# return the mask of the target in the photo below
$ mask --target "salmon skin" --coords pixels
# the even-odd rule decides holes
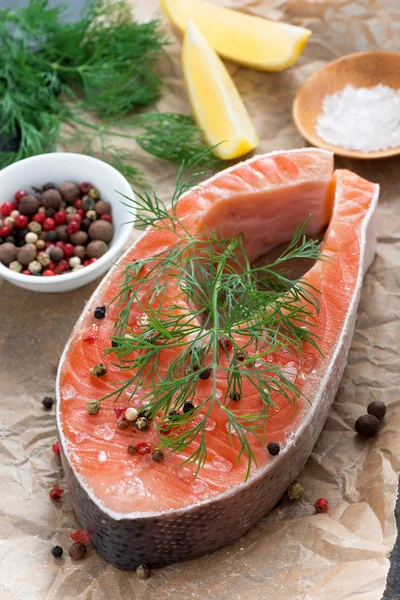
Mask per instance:
[[[320,313],[315,317],[321,353],[310,347],[298,362],[292,357],[280,357],[292,380],[310,402],[300,401],[296,411],[290,407],[286,397],[278,398],[276,407],[268,419],[265,442],[274,441],[281,445],[279,456],[270,456],[259,442],[251,442],[258,464],[245,481],[245,460],[238,458],[229,440],[225,420],[214,412],[207,432],[207,459],[195,479],[190,465],[185,465],[172,454],[160,463],[153,462],[149,456],[132,457],[126,452],[127,445],[139,441],[154,445],[156,433],[152,427],[146,432],[117,429],[113,398],[102,401],[101,412],[89,416],[86,407],[87,401],[104,398],[121,375],[110,354],[104,357],[119,309],[112,302],[118,289],[119,267],[113,267],[88,302],[70,337],[60,363],[57,380],[57,419],[63,468],[75,511],[83,527],[88,529],[93,545],[105,559],[120,569],[135,569],[140,563],[157,567],[210,552],[234,541],[270,511],[302,469],[320,433],[338,388],[345,366],[354,327],[363,278],[374,257],[376,239],[374,219],[379,187],[346,170],[333,171],[332,153],[316,149],[301,149],[258,156],[221,172],[183,195],[176,206],[179,217],[190,232],[219,228],[225,238],[237,233],[243,233],[248,259],[254,261],[268,249],[291,239],[300,219],[309,217],[306,233],[315,235],[326,229],[322,250],[325,260],[316,262],[303,279],[319,291]],[[149,228],[120,260],[119,265],[127,265],[135,259],[152,256],[173,242],[164,231]],[[242,398],[239,409],[246,413],[259,407],[258,395],[249,393]],[[108,374],[98,379],[89,376],[90,367],[99,362],[106,363]],[[96,320],[92,312],[100,305],[109,305],[105,319]],[[208,381],[201,381],[195,398],[202,398],[207,391]],[[127,397],[122,403],[124,408],[130,405]],[[221,390],[226,389],[226,383],[219,381]]]

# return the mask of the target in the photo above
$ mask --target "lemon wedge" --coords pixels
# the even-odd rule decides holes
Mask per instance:
[[[188,19],[193,20],[210,45],[220,56],[246,66],[262,70],[273,71],[279,71],[289,67],[296,62],[303,50],[312,32],[305,28],[283,23],[271,21],[258,17],[245,14],[200,0],[161,0],[161,6],[168,17],[175,27],[184,33]]]
[[[219,144],[213,151],[221,159],[227,160],[239,157],[255,148],[258,144],[257,134],[237,89],[225,66],[192,21],[188,20],[183,46],[182,61],[184,75],[190,101],[195,119],[201,128],[208,143],[213,146]]]

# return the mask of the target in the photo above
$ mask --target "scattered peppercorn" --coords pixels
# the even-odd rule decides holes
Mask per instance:
[[[42,405],[43,405],[45,409],[51,409],[53,405],[54,401],[53,398],[49,397],[44,397],[42,401]]]
[[[175,410],[172,411],[168,414],[168,418],[172,420],[175,420],[175,417],[180,416],[180,415],[179,411]]]
[[[144,417],[141,417],[137,419],[135,423],[136,428],[141,431],[146,431],[149,427],[148,419]]]
[[[77,530],[74,532],[70,534],[70,538],[75,542],[81,542],[87,545],[90,541],[90,537],[88,531],[85,529],[82,530]]]
[[[64,490],[60,488],[59,488],[58,484],[53,484],[53,487],[49,494],[51,499],[54,500],[59,500],[64,492]]]
[[[318,513],[325,513],[328,511],[329,505],[328,500],[324,498],[321,498],[317,499],[314,505],[315,508]]]
[[[202,380],[208,380],[211,374],[211,369],[209,368],[203,371],[199,374],[199,378]]]
[[[58,441],[57,441],[52,445],[52,449],[54,453],[55,454],[59,456],[60,456],[60,450]]]
[[[368,414],[375,416],[379,421],[383,419],[385,417],[386,413],[386,405],[381,401],[373,401],[368,405],[367,410]]]
[[[133,455],[137,454],[137,451],[135,445],[131,444],[129,446],[128,444],[127,450],[128,454]]]
[[[92,400],[87,403],[87,410],[90,415],[94,415],[98,413],[100,411],[101,405],[99,400]]]
[[[82,542],[74,542],[76,543],[72,544],[69,550],[69,556],[74,560],[81,560],[86,554],[87,549],[85,544]]]
[[[231,400],[234,401],[240,401],[241,397],[239,393],[235,391],[231,391],[229,395]]]
[[[121,430],[127,429],[129,426],[129,422],[124,420],[118,423],[117,427]]]
[[[193,404],[190,402],[185,402],[183,406],[183,412],[186,413],[191,411],[195,408]]]
[[[218,339],[218,343],[221,350],[229,351],[232,349],[233,345],[231,341],[228,338]]]
[[[145,565],[139,565],[136,570],[136,575],[137,573],[138,578],[142,579],[146,579],[150,577],[151,575],[151,569]]]
[[[288,487],[287,493],[290,500],[298,500],[302,496],[304,492],[304,488],[302,487],[300,483],[297,482],[292,484]]]
[[[62,547],[58,546],[54,546],[51,551],[52,555],[56,558],[60,558],[62,556],[63,552],[63,551]]]
[[[118,347],[118,343],[114,340],[111,341],[111,346],[114,348]]]
[[[374,415],[370,414],[366,414],[358,418],[355,423],[355,429],[357,433],[363,437],[372,437],[378,432],[379,426],[379,421]]]
[[[104,306],[98,306],[94,311],[94,317],[97,319],[103,319],[106,315],[106,307]]]
[[[164,459],[164,453],[160,450],[154,450],[152,453],[152,460],[157,463],[161,463]]]
[[[151,449],[149,445],[145,442],[141,442],[135,446],[136,450],[139,455],[143,455],[147,454],[151,452]]]
[[[137,420],[138,416],[138,412],[135,408],[131,407],[130,407],[126,409],[124,415],[127,420],[128,421],[132,422]]]
[[[280,450],[280,446],[278,443],[274,442],[269,442],[267,445],[267,449],[270,455],[275,456],[279,454]]]
[[[99,363],[95,365],[90,369],[90,375],[96,377],[100,377],[104,376],[107,372],[107,368],[106,367],[103,363]]]
[[[241,351],[237,351],[236,354],[236,358],[239,362],[243,362],[246,358],[246,354],[245,353]]]

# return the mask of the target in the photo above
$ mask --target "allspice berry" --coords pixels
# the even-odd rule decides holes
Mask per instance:
[[[16,246],[12,243],[6,242],[1,245],[0,246],[0,262],[7,266],[16,259],[18,250]]]
[[[52,188],[43,192],[41,196],[41,200],[43,205],[46,209],[50,208],[54,209],[58,209],[60,206],[62,201],[62,197],[60,193],[57,189]]]
[[[82,246],[86,245],[86,244],[88,240],[88,235],[86,232],[82,231],[77,231],[79,232],[72,233],[70,236],[71,243],[74,245],[78,245]]]
[[[67,229],[67,225],[63,224],[61,225],[56,226],[55,230],[58,236],[58,238],[60,241],[67,242],[69,238],[69,235]]]
[[[107,243],[111,241],[114,232],[112,224],[107,221],[103,220],[95,220],[91,225],[88,232],[90,236],[93,240],[101,240]]]
[[[102,256],[107,252],[108,248],[107,244],[103,241],[99,240],[95,240],[91,242],[90,242],[86,248],[86,251],[88,258],[98,258]]]
[[[59,186],[59,190],[63,198],[67,203],[72,204],[78,199],[80,195],[80,191],[79,187],[76,183],[67,181],[63,183]]]
[[[69,554],[72,560],[81,560],[86,554],[87,548],[86,550],[86,545],[82,542],[74,542],[76,543],[72,544],[69,550]]]
[[[50,247],[49,251],[49,255],[52,261],[57,262],[58,262],[64,258],[64,252],[61,247],[55,246],[54,247]]]
[[[368,405],[367,410],[368,414],[375,416],[379,421],[383,419],[385,417],[386,413],[386,405],[381,401],[373,401]]]
[[[111,213],[111,205],[107,202],[103,200],[99,200],[95,205],[95,210],[98,215],[107,214],[107,213]]]
[[[374,415],[368,414],[360,417],[356,420],[355,425],[355,429],[357,433],[363,437],[372,437],[378,432],[379,426],[379,421]]]
[[[33,246],[29,244],[30,245],[27,244],[19,248],[17,254],[17,259],[22,265],[26,267],[27,266],[33,261],[35,261],[37,255],[37,251]]]
[[[76,245],[74,249],[74,256],[79,257],[83,261],[86,255],[86,249],[84,246],[80,245]]]
[[[18,208],[20,214],[28,216],[33,216],[37,212],[40,205],[40,201],[35,196],[27,195],[22,197],[19,203]]]

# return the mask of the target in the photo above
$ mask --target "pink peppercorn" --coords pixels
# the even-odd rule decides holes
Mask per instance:
[[[227,338],[223,338],[223,340],[219,339],[218,343],[221,349],[224,350],[228,351],[232,349],[233,345],[231,341]]]
[[[49,217],[45,219],[42,226],[43,230],[47,232],[52,230],[55,228],[56,224],[54,219],[50,217]]]
[[[12,228],[8,226],[4,226],[0,228],[0,237],[6,237],[12,234]]]
[[[28,217],[24,215],[18,215],[15,217],[14,226],[17,229],[25,229],[27,226],[29,222]]]
[[[73,219],[68,225],[67,230],[69,234],[75,233],[79,231],[80,227],[80,223],[77,219]]]
[[[74,253],[74,247],[72,244],[68,243],[64,243],[63,249],[65,257],[68,258],[70,258]]]
[[[15,209],[15,205],[14,204],[10,202],[5,202],[7,203],[2,204],[0,208],[0,214],[5,217],[9,216],[14,209]]]
[[[52,449],[55,454],[59,456],[60,454],[60,450],[58,441],[57,441],[52,445]]]
[[[77,213],[82,220],[85,217],[86,213],[86,211],[82,208],[78,208]]]
[[[55,276],[56,274],[54,270],[50,269],[45,269],[47,270],[43,271],[42,276],[46,277]]]
[[[80,190],[81,194],[86,195],[89,193],[90,189],[94,188],[93,187],[93,185],[89,182],[82,182],[79,187],[80,187]]]
[[[320,513],[325,513],[328,511],[329,505],[328,500],[324,498],[321,498],[317,499],[314,505],[317,512]]]
[[[141,442],[141,443],[135,445],[136,450],[139,455],[143,455],[147,454],[151,452],[151,449],[149,445],[145,442]]]
[[[64,492],[64,490],[60,488],[59,488],[58,484],[53,484],[53,488],[50,492],[50,494],[49,494],[51,499],[56,500],[60,499],[60,498]]]
[[[57,225],[61,225],[65,223],[66,221],[66,213],[62,211],[58,211],[53,215],[54,221],[55,221]]]
[[[15,194],[15,198],[16,206],[18,207],[20,201],[23,197],[27,195],[27,192],[23,190],[18,190]]]
[[[42,224],[46,218],[46,217],[45,213],[37,213],[32,217],[32,221]]]
[[[100,216],[100,220],[104,220],[110,222],[108,223],[112,223],[112,215],[108,213],[105,213]]]
[[[22,274],[26,275],[30,275],[31,277],[32,273],[27,269],[25,270],[24,271],[23,269]]]
[[[78,209],[82,208],[82,200],[83,199],[79,198],[74,202],[74,206],[77,210]]]

